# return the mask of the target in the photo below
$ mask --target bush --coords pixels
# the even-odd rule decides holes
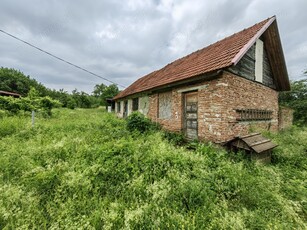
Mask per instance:
[[[21,117],[16,116],[12,116],[10,117],[6,117],[1,120],[0,125],[0,139],[3,137],[14,134],[15,133],[23,129],[25,129],[24,128],[26,124],[26,120],[21,118]]]
[[[6,117],[7,116],[7,112],[5,110],[1,110],[0,108],[0,119]]]
[[[66,107],[70,109],[75,109],[77,105],[76,101],[72,98],[68,98]]]
[[[186,143],[186,141],[183,134],[181,133],[172,132],[168,131],[164,131],[163,133],[163,137],[170,142],[176,145],[182,145]]]
[[[273,141],[279,145],[274,151],[277,158],[273,165],[256,164],[246,160],[236,160],[225,151],[209,143],[194,143],[194,150],[187,150],[183,147],[174,146],[162,137],[163,133],[150,131],[144,135],[128,132],[126,120],[118,119],[112,113],[107,113],[102,109],[55,109],[52,119],[41,119],[35,128],[30,128],[30,119],[26,117],[5,117],[0,123],[0,229],[190,229],[307,229],[306,181],[307,175],[306,161],[307,139],[307,128],[292,129],[279,134],[272,134]]]
[[[130,114],[127,119],[127,129],[132,132],[133,131],[138,131],[142,133],[148,132],[148,131],[152,130],[156,130],[160,129],[160,128],[159,124],[152,122],[149,118],[145,117],[142,113],[138,112],[134,112]]]
[[[0,109],[8,112],[15,115],[16,114],[20,113],[20,111],[26,111],[30,112],[34,110],[37,111],[43,111],[47,116],[51,116],[51,112],[52,108],[58,107],[61,106],[60,102],[49,97],[48,96],[44,97],[28,97],[16,98],[0,96]]]

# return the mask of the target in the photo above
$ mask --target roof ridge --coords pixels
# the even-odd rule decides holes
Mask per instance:
[[[275,21],[275,16],[272,16],[253,25],[230,35],[209,45],[195,51],[189,54],[175,60],[167,64],[163,67],[145,75],[137,80],[114,98],[116,99],[158,87],[169,83],[186,79],[197,75],[206,73],[206,72],[228,67],[241,58],[245,51],[245,49],[251,40],[262,31],[265,26],[272,24],[268,22]],[[198,66],[194,66],[196,62]]]
[[[167,64],[163,67],[160,69],[154,71],[158,71],[161,70],[174,63],[182,59],[184,59],[194,54],[210,47],[211,46],[215,45],[222,42],[223,41],[228,39],[233,36],[243,32],[249,29],[250,29],[255,26],[271,19],[275,17],[275,15],[273,16],[263,20],[260,22],[256,23],[253,25],[243,29],[228,36],[210,44],[202,48],[196,50],[191,53],[188,54],[173,61]]]

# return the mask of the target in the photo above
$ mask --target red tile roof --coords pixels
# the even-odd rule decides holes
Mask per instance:
[[[153,72],[141,78],[136,81],[123,91],[113,98],[118,99],[137,93],[149,90],[179,81],[181,81],[189,78],[221,69],[225,68],[237,63],[246,52],[261,35],[270,25],[275,20],[275,16],[258,23],[253,26],[243,30],[219,41],[206,47],[177,60],[167,65],[161,69]]]

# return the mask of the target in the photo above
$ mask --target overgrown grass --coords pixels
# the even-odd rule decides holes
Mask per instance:
[[[224,150],[209,144],[198,144],[193,151],[169,143],[162,132],[150,132],[144,135],[127,131],[125,120],[118,119],[100,109],[90,110],[55,110],[53,118],[37,120],[35,128],[31,128],[29,118],[12,117],[0,119],[0,229],[63,229],[186,229],[306,229],[307,215],[306,153],[307,141],[307,128],[296,128],[280,134],[271,136],[279,145],[274,154],[274,162],[270,165],[263,165],[250,162],[239,156],[228,154]]]

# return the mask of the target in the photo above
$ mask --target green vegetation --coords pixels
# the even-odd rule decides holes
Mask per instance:
[[[0,90],[8,91],[10,92],[14,92],[22,95],[23,96],[27,96],[28,92],[29,92],[31,87],[35,88],[40,94],[42,96],[47,96],[47,93],[48,89],[44,86],[36,81],[35,79],[31,79],[30,76],[26,76],[21,72],[17,70],[8,68],[1,67],[0,70]]]
[[[305,80],[300,80],[291,82],[291,91],[287,92],[284,92],[280,93],[279,98],[280,105],[289,107],[293,109],[294,111],[294,123],[298,125],[307,125],[307,79],[303,79]]]
[[[307,229],[307,156],[307,128],[294,128],[279,134],[269,134],[279,145],[274,152],[273,163],[269,165],[256,164],[245,159],[240,155],[229,154],[225,151],[210,144],[197,144],[194,151],[168,143],[161,131],[151,131],[142,135],[138,132],[132,132],[127,129],[127,122],[116,118],[100,109],[55,109],[51,119],[38,118],[35,127],[31,129],[31,120],[26,117],[0,115],[0,229],[164,229]]]
[[[132,132],[136,132],[145,133],[151,131],[156,131],[160,129],[161,128],[159,124],[157,123],[152,122],[149,118],[145,117],[146,116],[139,112],[133,112],[128,116],[127,121],[127,129]]]
[[[117,86],[118,85],[112,84],[108,86],[107,86],[103,84],[96,84],[94,88],[93,94],[95,98],[99,98],[100,104],[101,105],[105,105],[106,99],[112,98],[118,94],[119,92],[119,90]]]
[[[12,115],[21,114],[26,114],[26,112],[37,111],[39,111],[42,115],[46,117],[50,117],[52,108],[59,107],[62,105],[59,101],[51,99],[49,96],[41,97],[39,96],[37,91],[33,88],[31,88],[29,92],[27,97],[16,98],[3,96],[0,96],[0,110],[2,114],[8,114]]]
[[[92,108],[97,107],[100,105],[105,105],[106,101],[106,98],[111,98],[118,94],[119,91],[117,86],[113,84],[107,86],[103,84],[97,85],[94,88],[93,95],[90,95],[82,91],[80,92],[76,89],[69,93],[63,89],[59,90],[53,90],[49,89],[29,76],[27,76],[21,72],[14,69],[0,67],[0,90],[18,93],[25,97],[27,96],[31,88],[35,89],[40,97],[45,97],[47,96],[54,100],[60,101],[63,107],[73,109],[77,107],[80,108]]]

